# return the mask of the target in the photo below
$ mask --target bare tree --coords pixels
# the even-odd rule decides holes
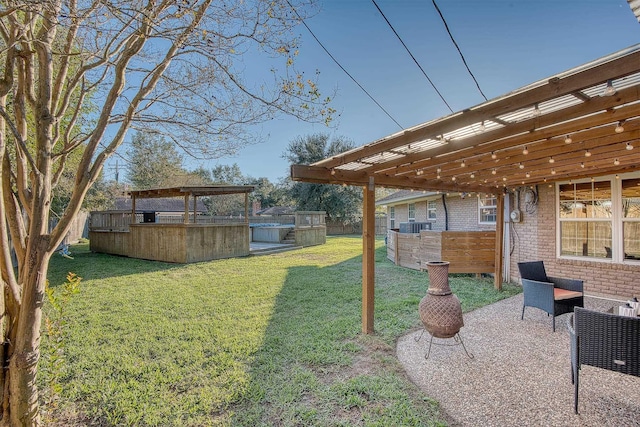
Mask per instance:
[[[292,31],[301,17],[313,11],[313,4],[281,0],[212,1],[202,0],[4,0],[0,6],[0,175],[0,232],[2,281],[4,285],[0,306],[1,320],[0,379],[1,425],[40,425],[36,383],[43,299],[49,259],[63,239],[90,186],[97,180],[106,160],[116,151],[131,128],[162,134],[193,155],[202,157],[226,155],[252,139],[247,126],[266,121],[283,112],[307,120],[329,121],[333,112],[316,87],[316,75],[308,78],[293,67],[298,47]],[[67,159],[79,152],[73,166],[75,180],[68,203],[55,229],[48,229],[52,192],[68,165]],[[12,247],[19,263],[14,271],[10,253]],[[251,62],[257,56],[267,60]]]

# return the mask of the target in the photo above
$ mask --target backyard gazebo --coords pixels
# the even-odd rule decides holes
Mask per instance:
[[[90,232],[90,247],[92,251],[167,262],[186,263],[249,255],[250,251],[250,232],[248,218],[248,194],[255,189],[251,186],[216,185],[218,186],[191,186],[131,191],[132,207],[131,212],[92,212]],[[216,223],[197,221],[197,198],[225,195],[244,194],[245,215],[234,222]],[[136,200],[143,198],[166,198],[177,197],[184,199],[184,213],[181,223],[156,221],[155,212],[139,212],[136,208]]]
[[[503,279],[504,196],[521,187],[536,188],[546,204],[541,204],[538,212],[522,221],[551,242],[522,243],[524,257],[538,257],[553,261],[551,269],[568,271],[576,268],[593,278],[601,271],[614,277],[619,272],[634,274],[640,273],[640,264],[622,255],[626,240],[613,236],[613,256],[602,260],[572,258],[551,245],[561,248],[561,228],[556,208],[559,183],[589,182],[599,177],[610,177],[609,202],[621,192],[614,179],[639,172],[640,154],[640,44],[456,113],[416,126],[310,165],[292,165],[291,179],[307,182],[358,185],[364,187],[363,226],[363,333],[373,333],[375,186],[418,190],[463,193],[494,194],[497,199],[495,286],[500,289]],[[624,218],[621,224],[611,224],[612,233],[619,233],[628,224],[635,226],[635,219]],[[640,285],[624,285],[624,293],[640,293]],[[594,278],[593,289],[599,289]]]

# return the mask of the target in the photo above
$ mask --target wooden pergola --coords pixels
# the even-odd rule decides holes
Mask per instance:
[[[245,222],[248,223],[249,214],[248,209],[248,194],[254,190],[253,186],[214,185],[213,185],[211,186],[188,186],[158,189],[136,190],[130,192],[132,200],[132,217],[135,221],[136,205],[136,199],[141,198],[158,198],[179,197],[184,198],[184,224],[189,223],[189,203],[192,199],[193,218],[194,222],[196,221],[196,215],[197,197],[203,197],[220,195],[241,194],[245,194]]]
[[[362,329],[364,333],[373,333],[375,186],[445,192],[495,194],[497,198],[495,286],[500,289],[502,281],[503,223],[504,195],[507,190],[521,186],[622,173],[638,170],[640,155],[640,48],[639,44],[470,108],[402,131],[357,148],[310,165],[292,165],[291,179],[307,182],[358,185],[364,188],[363,215],[363,284]]]

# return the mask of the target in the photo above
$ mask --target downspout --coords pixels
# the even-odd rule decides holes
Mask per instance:
[[[448,231],[449,229],[448,213],[446,201],[446,196],[443,192],[442,196],[442,200],[445,214],[445,231]]]

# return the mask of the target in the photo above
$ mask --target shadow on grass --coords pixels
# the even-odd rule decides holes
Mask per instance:
[[[76,274],[85,280],[102,279],[132,275],[149,272],[169,270],[180,267],[183,265],[161,262],[90,252],[88,242],[73,245],[69,248],[73,259],[66,258],[57,253],[52,256],[49,264],[48,277],[51,287],[56,287],[65,282],[67,274],[71,272]]]
[[[233,425],[253,426],[264,425],[325,425],[330,426],[385,425],[421,426],[441,425],[436,403],[422,395],[409,381],[395,358],[394,333],[415,326],[419,286],[394,283],[376,284],[377,298],[376,321],[383,335],[361,335],[361,323],[362,255],[335,264],[324,266],[299,266],[288,268],[284,285],[276,299],[274,310],[266,329],[262,346],[257,352],[250,368],[251,378],[244,400],[233,407]],[[385,262],[386,248],[381,246],[376,252],[377,262]],[[382,299],[392,297],[393,302],[384,305]],[[390,293],[385,290],[389,287],[397,287]],[[404,312],[388,313],[399,309]],[[404,272],[412,276],[416,272]]]

